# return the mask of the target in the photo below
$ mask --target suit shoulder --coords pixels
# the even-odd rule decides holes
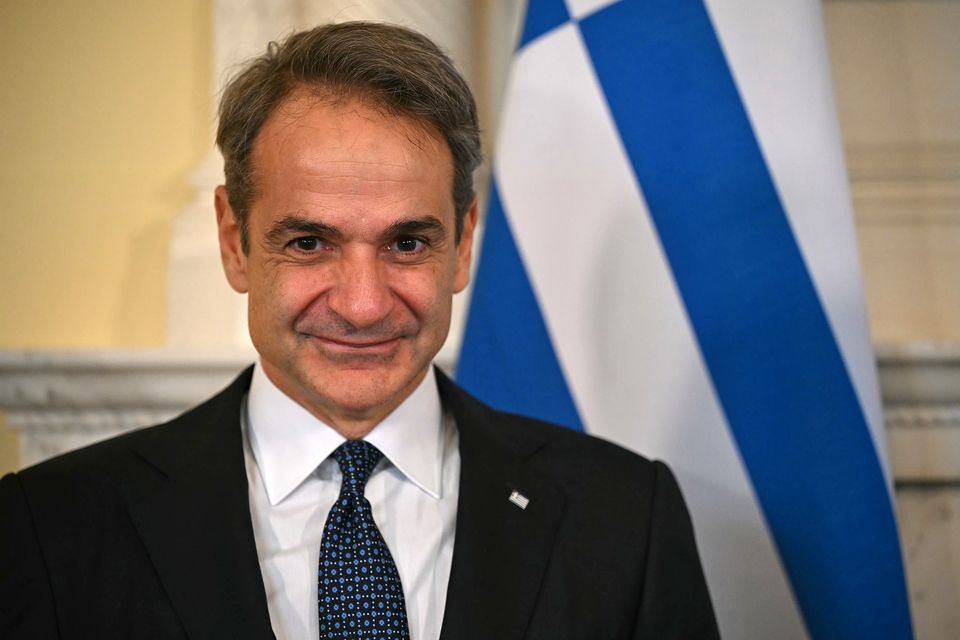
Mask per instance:
[[[529,441],[542,443],[529,459],[533,464],[551,470],[551,475],[567,477],[580,483],[585,478],[591,478],[590,485],[594,481],[627,484],[639,488],[652,488],[658,475],[664,472],[670,476],[670,471],[664,463],[647,457],[606,439],[563,426],[519,415],[495,411],[503,428]]]
[[[572,454],[590,457],[602,458],[610,462],[643,467],[649,466],[654,462],[646,457],[604,438],[560,425],[517,414],[496,411],[490,409],[500,416],[500,421],[509,429],[517,428],[549,444],[551,448],[568,451]]]
[[[166,429],[168,423],[136,429],[56,456],[33,465],[16,473],[23,484],[34,488],[63,483],[73,483],[77,480],[88,479],[93,475],[109,475],[118,462],[126,458],[142,442],[151,438],[153,433]]]
[[[501,411],[487,405],[444,377],[438,376],[442,396],[453,412],[474,427],[485,431],[496,440],[507,443],[510,449],[520,452],[530,463],[553,476],[560,478],[586,478],[634,483],[644,487],[651,487],[658,469],[664,465],[602,438],[566,427],[522,415]]]

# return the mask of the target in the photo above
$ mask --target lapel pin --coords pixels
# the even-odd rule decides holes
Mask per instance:
[[[530,501],[527,497],[515,490],[514,490],[509,497],[509,501],[524,511],[528,505]]]

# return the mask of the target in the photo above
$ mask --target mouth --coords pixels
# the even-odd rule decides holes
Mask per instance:
[[[354,340],[311,335],[310,338],[321,346],[325,351],[347,355],[384,355],[393,351],[399,344],[402,338],[398,337],[370,340]]]

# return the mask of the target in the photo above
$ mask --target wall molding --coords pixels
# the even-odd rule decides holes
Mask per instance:
[[[884,345],[877,348],[879,379],[883,401],[890,465],[896,482],[901,485],[949,485],[960,483],[960,345],[941,345],[919,343],[910,345]]]
[[[210,352],[190,351],[0,351],[0,408],[5,412],[6,424],[20,434],[20,462],[26,466],[60,453],[140,427],[162,422],[184,411],[222,388],[241,370],[255,360],[256,353],[244,350]]]
[[[908,223],[925,222],[960,223],[960,144],[900,145],[847,145],[845,152],[857,221],[862,224],[881,223]]]
[[[239,349],[209,352],[190,350],[122,351],[0,351],[0,407],[6,414],[6,423],[20,434],[21,463],[27,465],[68,450],[130,430],[169,419],[215,393],[257,357],[253,351]],[[960,482],[960,345],[915,344],[877,347],[879,377],[884,406],[891,469],[897,483],[948,484]]]

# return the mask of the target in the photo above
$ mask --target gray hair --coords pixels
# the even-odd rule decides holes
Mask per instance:
[[[296,89],[301,88],[337,98],[358,97],[372,100],[377,107],[424,124],[439,133],[448,145],[453,159],[453,199],[456,215],[456,237],[459,242],[465,216],[474,197],[473,173],[482,160],[476,104],[469,87],[449,58],[428,38],[410,29],[394,25],[366,22],[348,22],[321,26],[292,34],[281,42],[270,42],[265,53],[247,62],[225,87],[220,103],[216,142],[224,158],[227,197],[239,224],[243,251],[249,251],[248,220],[249,207],[255,192],[250,156],[258,133],[273,110]]]

